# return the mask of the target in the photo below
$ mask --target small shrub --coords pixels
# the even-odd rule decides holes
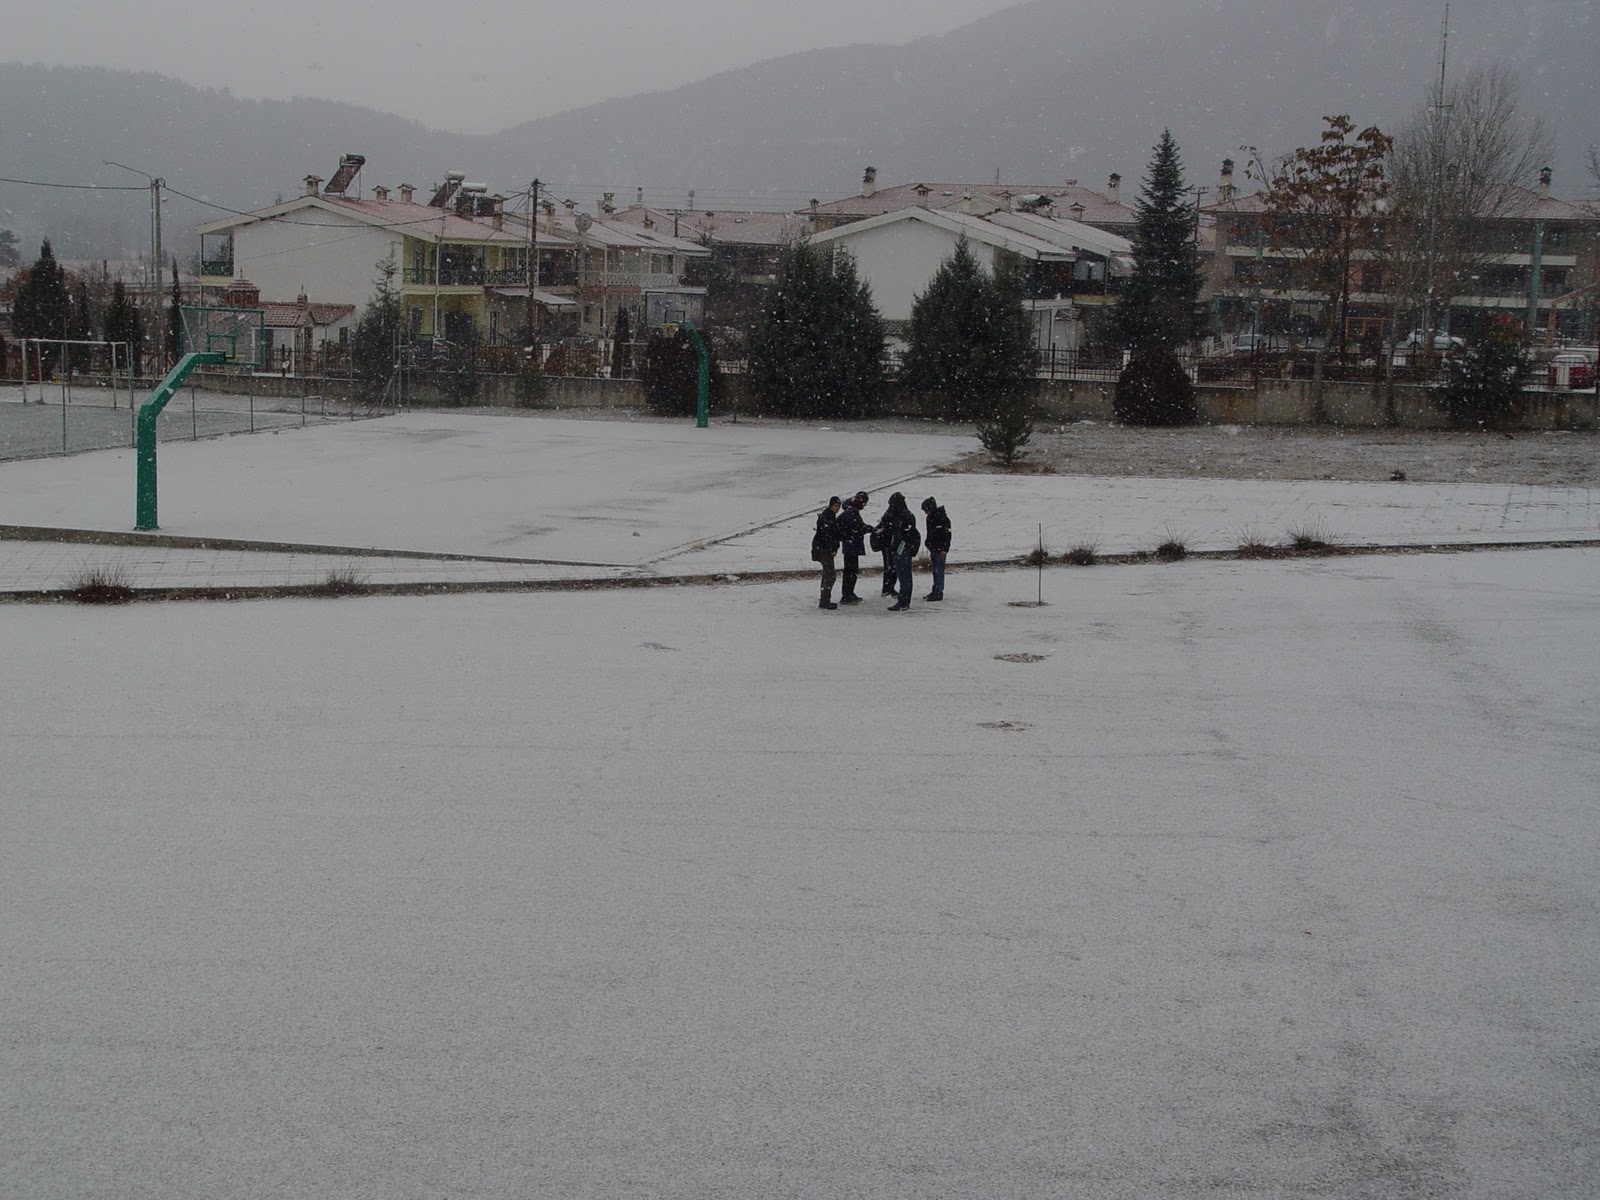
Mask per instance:
[[[318,584],[309,589],[310,594],[317,596],[334,597],[365,594],[370,591],[367,573],[354,563],[347,563],[330,569],[324,579]]]
[[[997,399],[991,413],[978,424],[977,431],[980,442],[991,455],[1007,467],[1013,466],[1031,439],[1034,429],[1034,409],[1032,397],[1022,390]]]
[[[1114,415],[1121,424],[1138,426],[1176,426],[1198,423],[1199,415],[1187,370],[1170,350],[1158,344],[1149,344],[1135,351],[1117,380],[1113,402]]]
[[[544,402],[548,392],[548,387],[543,369],[540,362],[538,350],[536,346],[518,371],[513,387],[517,406],[524,408],[536,408]]]
[[[126,566],[121,563],[85,565],[74,577],[66,595],[70,599],[81,604],[119,604],[131,602],[135,596],[131,583],[131,576]]]
[[[1098,543],[1091,541],[1073,546],[1065,555],[1063,561],[1071,565],[1080,566],[1092,566],[1098,562]]]
[[[698,408],[698,353],[686,331],[653,332],[646,344],[641,374],[647,406],[655,413],[674,416],[695,416]],[[717,355],[708,343],[710,358],[708,408],[720,408],[723,400],[724,384]]]
[[[1048,551],[1042,547],[1036,547],[1027,554],[1022,561],[1025,565],[1037,567],[1046,564],[1049,560]]]
[[[1242,558],[1251,559],[1270,558],[1278,555],[1279,548],[1266,541],[1264,537],[1255,529],[1248,527],[1241,533],[1237,553]]]
[[[1175,562],[1184,559],[1187,555],[1187,536],[1176,532],[1169,527],[1166,532],[1164,540],[1156,547],[1155,556],[1160,562]]]
[[[1486,332],[1460,355],[1445,362],[1445,383],[1437,396],[1439,406],[1457,426],[1482,426],[1502,424],[1520,419],[1525,407],[1523,390],[1533,369],[1522,343],[1520,328],[1508,319],[1497,318]]]
[[[1288,531],[1290,547],[1297,553],[1310,555],[1331,553],[1334,548],[1334,541],[1325,524],[1318,520],[1302,526],[1291,527]]]
[[[443,398],[451,404],[461,406],[469,405],[478,395],[480,383],[475,350],[472,346],[451,348],[439,375],[438,381]]]

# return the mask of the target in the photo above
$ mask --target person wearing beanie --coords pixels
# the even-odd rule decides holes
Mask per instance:
[[[909,609],[912,590],[912,560],[921,547],[921,536],[914,516],[909,509],[902,493],[896,492],[890,498],[888,507],[877,528],[881,543],[893,559],[895,581],[897,585],[896,602],[888,611],[904,611]]]
[[[921,509],[925,515],[926,531],[925,544],[930,556],[932,576],[932,588],[925,598],[929,601],[941,601],[943,596],[946,559],[952,543],[951,523],[945,510],[931,495],[922,502]]]
[[[839,606],[831,600],[832,590],[836,576],[835,557],[841,544],[837,520],[841,507],[839,496],[832,496],[826,507],[818,514],[812,546],[812,558],[822,566],[820,609],[835,610]]]
[[[839,604],[858,604],[863,600],[856,594],[855,587],[859,574],[860,557],[865,553],[865,539],[869,530],[862,516],[862,510],[870,498],[866,491],[858,491],[850,500],[846,501],[837,520],[837,526],[840,534],[843,557],[842,585]]]

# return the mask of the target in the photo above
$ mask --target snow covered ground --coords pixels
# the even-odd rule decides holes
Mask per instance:
[[[951,575],[949,601],[890,616],[878,604],[819,614],[809,584],[503,596],[0,609],[0,912],[0,1194],[10,1197],[539,1196],[1591,1197],[1600,1071],[1600,696],[1600,549],[1257,563],[1198,562],[1046,573],[1046,608],[1032,608],[1034,572]],[[183,456],[163,449],[164,502],[183,509]],[[681,460],[733,511],[741,506],[692,449]],[[311,492],[333,521],[338,497]]]

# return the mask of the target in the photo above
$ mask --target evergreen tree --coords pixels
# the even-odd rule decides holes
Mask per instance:
[[[60,338],[66,336],[70,317],[71,302],[62,270],[54,256],[50,241],[42,242],[40,255],[17,290],[12,316],[13,331],[21,338]],[[52,371],[59,356],[58,347],[41,346],[45,372]]]
[[[103,318],[102,327],[104,339],[108,342],[127,342],[131,352],[128,359],[121,358],[119,353],[118,366],[123,369],[131,368],[137,374],[139,367],[140,353],[137,309],[128,300],[124,283],[119,280],[113,284],[112,297]]]
[[[752,391],[771,412],[800,417],[862,416],[875,405],[881,385],[884,354],[884,327],[867,284],[859,279],[853,259],[841,252],[822,252],[803,240],[786,247],[780,255],[776,280],[764,301],[761,316],[748,344]]]
[[[1118,337],[1124,346],[1141,346],[1153,340],[1174,349],[1192,341],[1204,330],[1199,300],[1203,279],[1195,243],[1195,213],[1187,203],[1181,158],[1170,131],[1165,130],[1155,148],[1137,205],[1137,221],[1133,237],[1134,271],[1125,284],[1116,308]]]
[[[618,310],[614,323],[611,368],[611,378],[627,378],[632,372],[632,338],[631,321],[628,308],[624,307]]]
[[[378,274],[374,281],[375,293],[356,324],[351,342],[354,372],[366,399],[375,400],[385,393],[396,370],[396,348],[402,326],[402,311],[399,296],[394,287],[396,264],[392,253],[376,265]]]
[[[986,422],[1006,410],[1030,402],[1034,379],[1034,352],[1031,326],[1023,302],[1020,276],[1013,266],[1002,263],[993,275],[985,272],[963,236],[914,302],[908,334],[908,351],[902,375],[903,386],[910,391],[938,397],[943,415],[950,420]]]
[[[1472,425],[1481,426],[1517,420],[1522,415],[1525,405],[1524,388],[1532,371],[1519,326],[1506,318],[1497,318],[1461,355],[1446,362],[1444,386],[1439,394],[1439,405],[1457,426]]]
[[[647,342],[641,373],[647,406],[653,411],[664,415],[695,416],[698,406],[699,355],[687,332],[680,329],[672,331],[661,330],[651,334]],[[708,405],[714,412],[722,407],[725,396],[724,376],[713,343],[706,341],[709,356]]]
[[[166,351],[168,364],[174,366],[183,353],[182,301],[177,262],[175,257],[172,264],[172,282],[166,329]]]

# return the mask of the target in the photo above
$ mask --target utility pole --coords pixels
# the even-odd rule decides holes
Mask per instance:
[[[163,179],[112,160],[102,160],[104,165],[114,166],[145,177],[149,183],[151,210],[150,218],[151,258],[149,273],[149,294],[159,320],[161,309],[162,273],[162,247],[161,216]]]
[[[535,296],[539,274],[537,252],[538,195],[541,183],[536,177],[530,184],[529,213],[528,282],[527,324],[534,354],[538,354],[538,306]]]

